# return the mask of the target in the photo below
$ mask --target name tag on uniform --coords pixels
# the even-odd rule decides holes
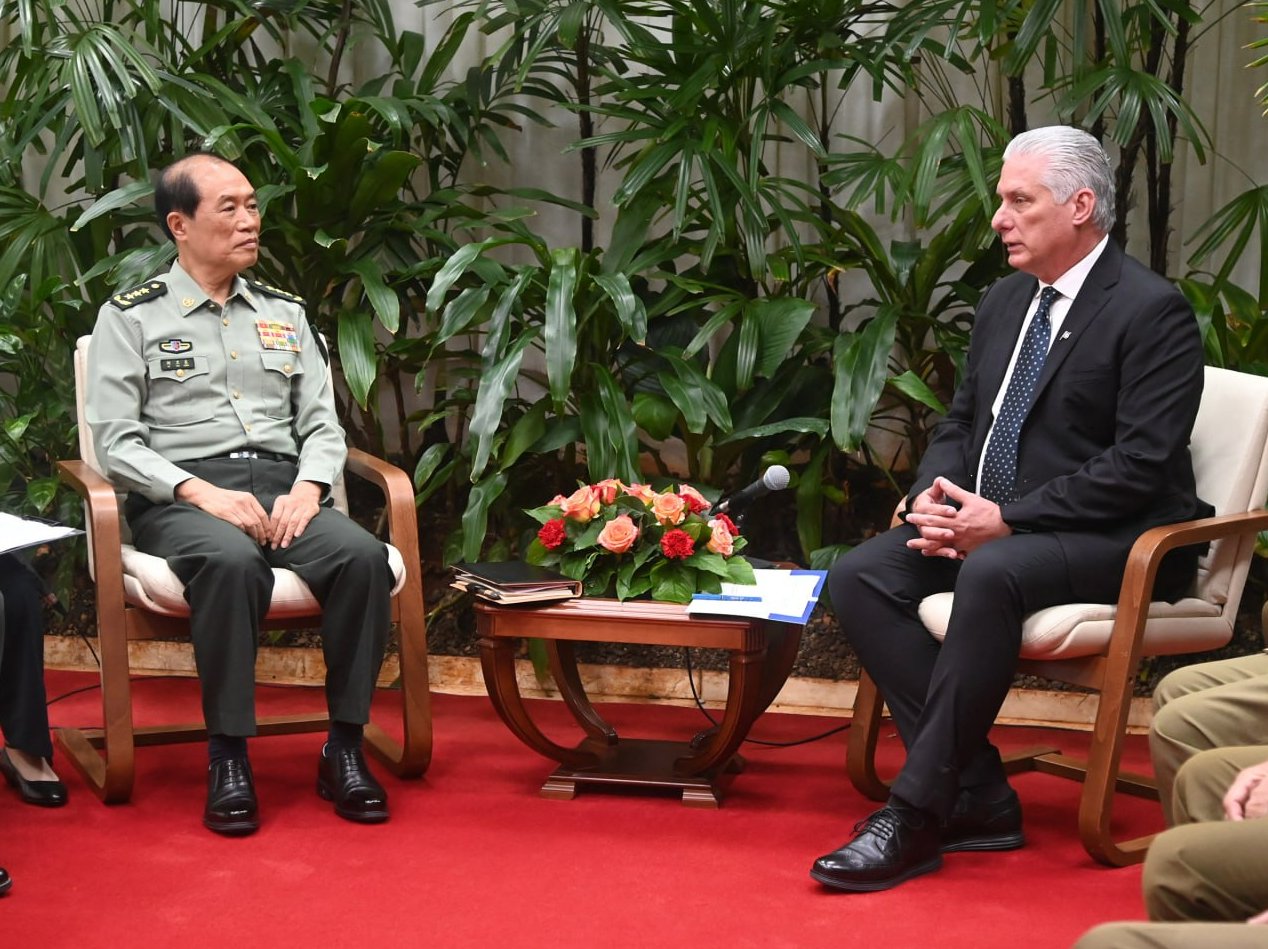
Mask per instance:
[[[162,371],[191,370],[195,368],[195,360],[190,356],[185,358],[179,358],[161,359],[160,366]]]
[[[297,353],[301,351],[296,330],[294,324],[264,320],[257,320],[256,325],[259,338],[263,348],[269,350],[289,351]]]

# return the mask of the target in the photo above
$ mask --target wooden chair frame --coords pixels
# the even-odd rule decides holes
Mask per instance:
[[[102,728],[57,728],[55,738],[73,765],[104,803],[128,801],[135,780],[135,746],[201,740],[207,735],[202,723],[139,727],[133,725],[128,641],[188,634],[188,618],[161,615],[127,603],[124,596],[120,512],[114,486],[84,460],[58,462],[59,476],[84,498],[95,574],[97,627],[100,655],[103,720]],[[392,600],[392,619],[398,624],[403,741],[399,743],[373,723],[366,727],[367,750],[394,774],[403,778],[422,776],[431,761],[432,735],[425,618],[415,502],[411,481],[402,470],[362,451],[350,448],[345,470],[374,484],[384,493],[389,539],[406,563],[406,582]],[[329,716],[321,713],[260,718],[259,734],[266,735],[325,730]],[[269,629],[311,626],[321,613],[264,619]]]
[[[1157,784],[1151,776],[1121,771],[1120,765],[1134,680],[1143,654],[1142,645],[1151,596],[1160,560],[1171,549],[1227,538],[1251,536],[1268,528],[1268,509],[1248,511],[1162,526],[1146,531],[1134,544],[1127,562],[1109,643],[1104,654],[1086,659],[1048,662],[1023,660],[1018,671],[1054,679],[1053,666],[1079,667],[1078,682],[1092,684],[1100,693],[1087,760],[1072,758],[1052,749],[1032,749],[1010,755],[1004,760],[1009,772],[1035,770],[1083,781],[1078,816],[1079,835],[1087,852],[1099,862],[1117,867],[1141,862],[1154,834],[1117,842],[1110,831],[1115,790],[1158,800]],[[847,772],[853,786],[870,799],[885,800],[890,784],[877,773],[875,756],[884,700],[870,677],[861,673],[847,748]]]

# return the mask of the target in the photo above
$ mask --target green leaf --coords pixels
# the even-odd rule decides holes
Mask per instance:
[[[505,403],[517,378],[524,351],[536,338],[536,330],[526,333],[514,341],[503,358],[482,376],[470,425],[470,433],[474,446],[470,479],[474,482],[482,475],[490,457],[494,437],[500,426]]]
[[[548,407],[545,400],[540,400],[513,424],[502,449],[499,463],[502,470],[508,469],[545,434],[547,428],[545,416]]]
[[[651,570],[652,595],[655,600],[688,604],[696,590],[695,571],[679,562],[668,560],[662,560],[654,565]]]
[[[382,270],[377,262],[368,257],[349,262],[348,267],[360,276],[367,296],[379,321],[389,332],[394,333],[399,329],[399,320],[400,312],[399,301],[395,292],[384,281]]]
[[[657,377],[665,391],[672,399],[685,420],[688,430],[694,434],[702,434],[705,429],[706,419],[712,420],[720,429],[729,430],[731,426],[731,417],[727,396],[720,387],[707,378],[695,364],[668,354],[661,354],[671,365],[672,373],[660,372]]]
[[[373,322],[368,314],[346,311],[339,314],[338,321],[337,349],[345,380],[354,399],[364,408],[368,405],[368,395],[377,375],[377,356]]]
[[[577,283],[580,254],[576,248],[563,248],[552,251],[545,307],[545,330],[544,339],[548,387],[557,411],[562,411],[570,391],[577,350],[577,316],[573,298]]]
[[[886,383],[888,358],[893,349],[896,335],[898,311],[893,305],[879,307],[876,315],[861,331],[842,335],[836,340],[833,351],[834,385],[831,407],[831,431],[836,445],[843,451],[856,451],[865,436],[873,411]]]
[[[925,405],[942,415],[947,411],[946,407],[924,380],[910,369],[900,375],[889,379],[889,384],[908,397]]]
[[[467,507],[461,517],[462,533],[462,554],[465,561],[474,563],[479,561],[487,530],[488,515],[490,507],[504,491],[509,477],[505,472],[499,472],[473,485],[469,495]]]
[[[822,542],[824,499],[822,489],[823,472],[830,445],[825,441],[816,449],[809,462],[801,471],[796,488],[797,510],[797,532],[803,554],[820,546]]]
[[[77,218],[70,228],[70,232],[77,232],[86,224],[116,209],[133,205],[138,199],[153,194],[153,185],[147,180],[134,182],[113,190],[97,200]]]
[[[639,392],[634,395],[631,411],[635,422],[651,439],[663,440],[671,436],[680,413],[673,402],[658,393]]]

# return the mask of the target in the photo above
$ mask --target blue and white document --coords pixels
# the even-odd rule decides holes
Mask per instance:
[[[754,573],[756,581],[755,585],[723,583],[721,592],[716,594],[696,594],[687,606],[688,613],[694,615],[723,615],[752,617],[803,625],[807,623],[823,587],[827,571],[803,570],[756,569]]]

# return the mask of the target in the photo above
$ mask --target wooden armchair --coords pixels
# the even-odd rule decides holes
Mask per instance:
[[[1153,777],[1119,771],[1133,684],[1142,657],[1197,652],[1218,648],[1230,641],[1257,534],[1268,528],[1268,512],[1262,508],[1268,493],[1268,378],[1207,367],[1203,397],[1190,443],[1199,496],[1216,507],[1216,516],[1152,529],[1139,537],[1129,557],[1117,604],[1069,604],[1040,610],[1028,616],[1023,627],[1020,672],[1084,686],[1100,693],[1088,760],[1078,760],[1046,748],[1007,757],[1010,772],[1032,769],[1084,781],[1078,816],[1079,834],[1088,853],[1099,861],[1116,867],[1141,862],[1153,835],[1118,842],[1110,834],[1115,790],[1158,799]],[[847,772],[856,789],[875,800],[886,799],[889,787],[876,771],[875,755],[883,700],[867,673],[860,676],[847,752]],[[1201,561],[1195,592],[1176,603],[1150,602],[1160,558],[1173,548],[1209,542],[1211,547]],[[919,606],[921,620],[937,640],[945,636],[954,594],[945,592],[926,598]]]
[[[188,609],[181,584],[162,559],[143,554],[129,544],[115,488],[100,472],[84,413],[86,336],[76,346],[75,367],[80,460],[59,462],[59,475],[84,498],[90,569],[95,583],[103,715],[102,728],[58,728],[55,737],[71,762],[104,803],[126,802],[134,788],[134,747],[204,739],[206,732],[202,723],[133,727],[128,641],[188,635]],[[372,722],[365,730],[368,751],[399,777],[418,777],[430,763],[432,738],[425,621],[415,503],[411,481],[402,470],[356,449],[350,449],[345,470],[370,481],[383,491],[389,538],[389,558],[397,578],[391,612],[399,630],[400,688],[404,738],[400,744]],[[305,584],[292,571],[275,569],[275,589],[265,624],[269,629],[310,627],[320,622],[321,607]],[[325,730],[329,719],[323,713],[267,717],[259,719],[260,735]],[[348,510],[343,482],[335,486],[336,507]]]

